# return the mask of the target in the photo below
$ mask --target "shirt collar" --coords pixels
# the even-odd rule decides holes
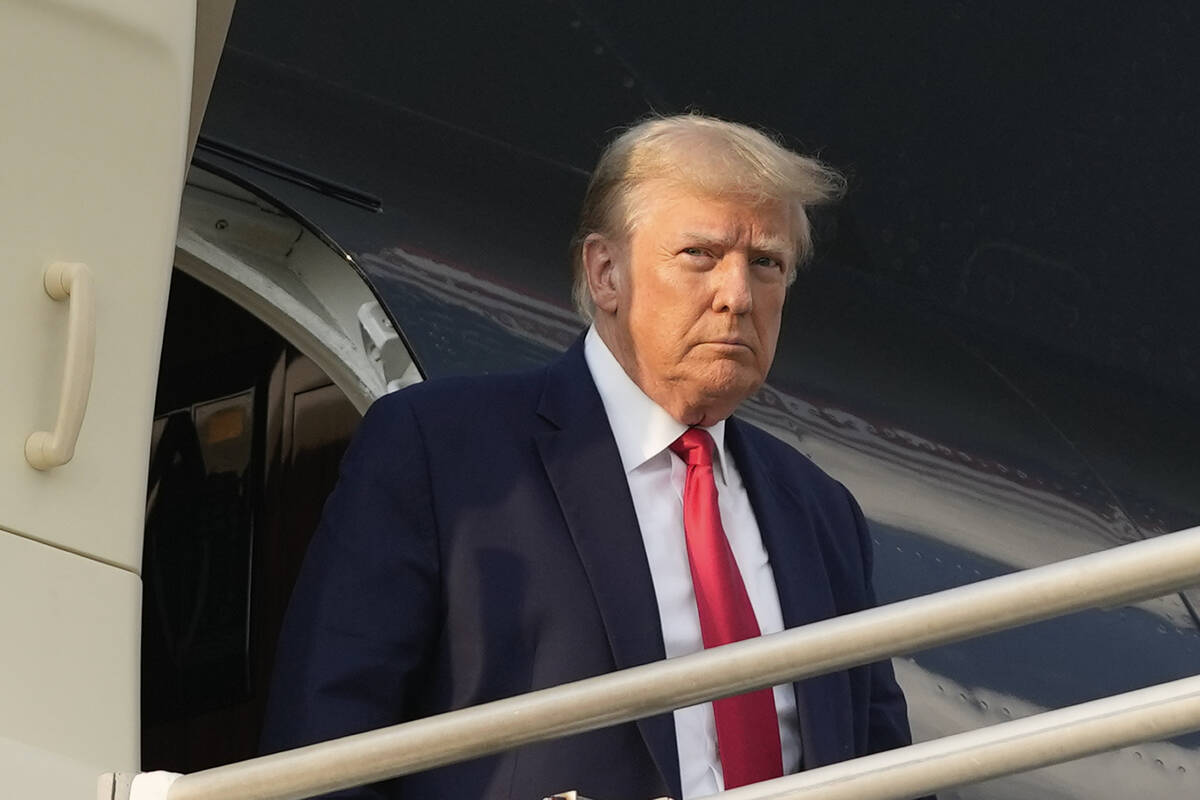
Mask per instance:
[[[586,333],[584,345],[584,354],[587,365],[601,397],[618,449],[624,471],[628,474],[665,450],[687,429],[645,394],[628,375],[592,326]],[[725,484],[727,456],[724,443],[725,419],[704,428],[714,439],[718,479]]]

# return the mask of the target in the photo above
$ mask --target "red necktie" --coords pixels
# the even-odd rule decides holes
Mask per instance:
[[[686,543],[704,647],[708,648],[759,636],[760,632],[745,586],[721,523],[712,461],[713,441],[707,431],[690,428],[669,448],[687,464],[683,501]],[[713,704],[719,752],[726,790],[782,775],[782,757],[777,716],[772,689],[766,688],[750,693],[717,700]]]

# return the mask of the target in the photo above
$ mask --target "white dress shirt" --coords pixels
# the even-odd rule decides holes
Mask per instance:
[[[585,358],[604,405],[626,475],[649,564],[663,634],[666,657],[671,658],[704,649],[687,555],[683,519],[683,490],[687,466],[667,449],[686,429],[646,395],[625,372],[593,327],[585,336]],[[706,428],[716,444],[714,469],[721,520],[763,635],[784,629],[774,576],[744,484],[724,444],[725,421]],[[674,711],[674,719],[684,800],[708,796],[724,789],[711,702]],[[799,726],[793,687],[789,683],[773,688],[779,720],[784,774],[798,771],[800,760]]]

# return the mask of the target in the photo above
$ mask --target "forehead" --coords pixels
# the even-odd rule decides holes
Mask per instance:
[[[793,215],[787,203],[776,199],[733,194],[717,195],[690,188],[656,182],[645,186],[632,222],[633,231],[655,236],[694,235],[721,240],[743,241],[757,247],[792,249],[794,245]]]

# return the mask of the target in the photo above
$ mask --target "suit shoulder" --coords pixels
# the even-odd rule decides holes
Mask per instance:
[[[786,475],[812,486],[816,486],[839,493],[846,491],[843,485],[820,468],[810,459],[794,447],[783,441],[767,431],[742,419],[736,420],[739,433],[773,475]]]
[[[484,417],[491,418],[508,410],[526,413],[535,405],[544,385],[546,366],[527,371],[488,375],[448,377],[431,379],[378,398],[369,409],[367,418],[374,416],[390,418],[407,417],[416,420],[423,426],[428,425],[455,424]]]

